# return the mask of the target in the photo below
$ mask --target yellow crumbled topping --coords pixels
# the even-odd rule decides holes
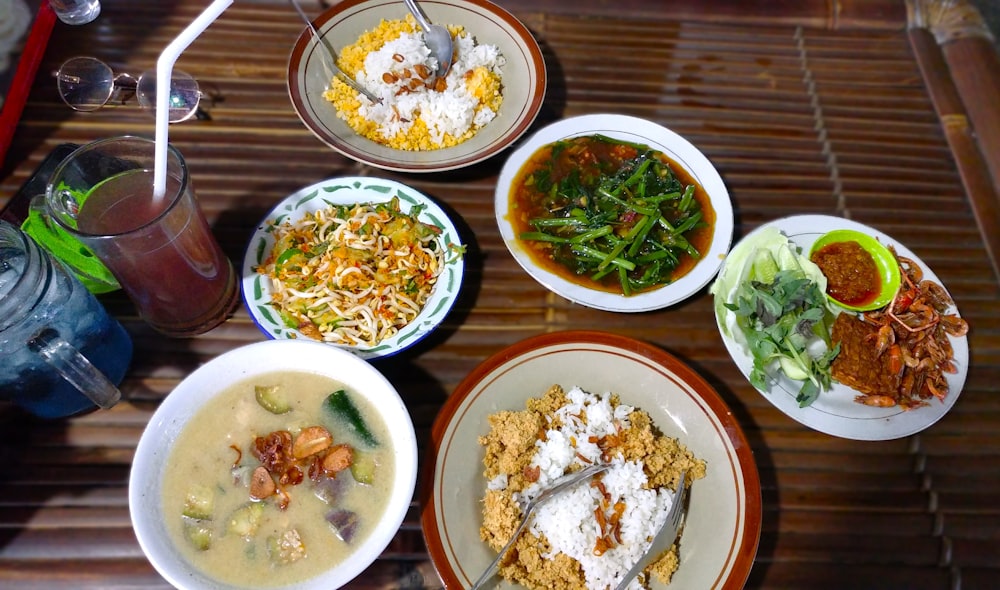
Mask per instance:
[[[358,93],[338,78],[334,78],[322,96],[335,107],[339,118],[343,120],[358,134],[378,143],[397,149],[411,151],[425,151],[454,146],[474,136],[481,125],[473,124],[463,133],[455,135],[447,131],[433,133],[422,116],[411,121],[400,117],[397,109],[396,118],[408,125],[394,133],[387,133],[381,122],[365,116]],[[380,50],[388,43],[406,34],[418,34],[420,29],[411,14],[404,19],[381,21],[377,27],[362,34],[355,43],[341,49],[338,54],[338,66],[360,82],[365,73],[365,59],[369,54]],[[475,109],[476,113],[498,113],[503,99],[501,77],[489,68],[478,66],[457,75],[448,75],[447,84],[463,84],[467,93],[479,102]],[[437,80],[438,87],[433,87],[434,78],[421,78],[427,85],[427,90],[417,89],[427,101],[448,100],[440,88],[445,79]],[[453,38],[466,34],[462,26],[447,26]],[[457,65],[461,56],[457,54],[455,61]],[[431,104],[422,104],[420,108],[429,107]],[[369,75],[381,76],[380,71]]]

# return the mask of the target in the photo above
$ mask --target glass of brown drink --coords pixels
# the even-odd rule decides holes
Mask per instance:
[[[155,329],[170,336],[188,336],[203,333],[223,322],[232,311],[238,300],[234,267],[218,245],[196,199],[184,159],[173,146],[168,146],[165,195],[153,197],[154,141],[140,137],[124,136],[99,140],[83,146],[69,155],[54,171],[45,194],[46,208],[53,221],[90,248],[114,275],[137,308],[140,316]]]

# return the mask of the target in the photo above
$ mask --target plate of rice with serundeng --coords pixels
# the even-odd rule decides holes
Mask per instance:
[[[675,588],[739,588],[745,583],[753,564],[761,528],[761,501],[759,477],[751,449],[736,418],[715,390],[689,366],[655,345],[610,332],[569,330],[535,335],[498,350],[470,371],[449,396],[434,421],[420,488],[421,526],[428,552],[445,589],[468,589],[490,565],[519,522],[524,499],[546,481],[598,459],[612,466],[591,481],[605,490],[584,484],[542,504],[531,517],[549,521],[527,524],[516,550],[505,554],[499,571],[484,587],[509,589],[611,587],[648,547],[648,541],[635,542],[656,532],[675,496],[679,473],[685,469],[690,488],[684,499],[680,536],[642,583],[651,590]],[[617,534],[611,520],[619,502],[621,511]],[[600,562],[592,558],[596,550],[611,558]],[[606,528],[599,542],[601,511]]]
[[[437,63],[424,43],[423,32],[402,3],[379,0],[347,0],[325,11],[314,22],[324,44],[335,52],[338,66],[381,100],[375,103],[330,74],[324,63],[323,49],[305,29],[294,46],[289,62],[288,89],[293,106],[306,127],[321,140],[339,152],[358,161],[391,170],[417,172],[449,170],[480,162],[503,150],[528,129],[540,109],[545,90],[545,67],[539,46],[529,31],[511,14],[490,2],[459,0],[420,3],[432,22],[445,26],[453,36],[453,65],[443,77],[436,76]]]
[[[522,519],[523,507],[560,476],[597,463],[609,463],[612,467],[589,482],[584,481],[539,507],[532,516],[528,527],[499,566],[499,575],[533,590],[601,590],[619,585],[625,573],[639,560],[665,520],[674,500],[683,471],[690,483],[705,478],[707,465],[676,439],[659,433],[646,412],[620,402],[618,395],[589,393],[577,387],[552,386],[542,397],[528,399],[524,410],[498,412],[489,416],[490,432],[478,441],[485,448],[484,475],[488,482],[483,501],[483,521],[480,537],[495,550],[501,550]],[[667,584],[680,563],[676,543],[644,571],[644,580],[653,576]],[[636,579],[628,587],[634,589],[647,588]]]

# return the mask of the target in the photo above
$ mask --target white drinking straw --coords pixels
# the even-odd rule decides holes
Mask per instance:
[[[166,180],[169,116],[170,85],[172,77],[172,69],[179,55],[227,8],[232,4],[234,0],[215,0],[163,50],[157,62],[156,75],[156,99],[155,114],[156,118],[155,139],[153,197],[158,200],[166,194]]]

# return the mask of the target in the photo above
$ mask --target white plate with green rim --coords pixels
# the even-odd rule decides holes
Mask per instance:
[[[336,205],[370,204],[385,203],[397,197],[403,214],[419,209],[416,219],[439,229],[437,243],[445,252],[445,264],[428,299],[417,316],[392,335],[371,346],[355,346],[333,343],[329,344],[349,350],[366,359],[390,356],[418,342],[436,328],[449,312],[458,296],[464,273],[463,247],[457,230],[445,211],[431,199],[417,190],[396,181],[369,177],[342,177],[325,180],[301,189],[279,202],[255,229],[244,255],[241,284],[243,298],[252,320],[269,337],[275,339],[311,338],[284,320],[272,302],[273,288],[268,278],[255,270],[267,259],[275,242],[272,231],[275,224],[287,219],[294,221],[308,214]]]

